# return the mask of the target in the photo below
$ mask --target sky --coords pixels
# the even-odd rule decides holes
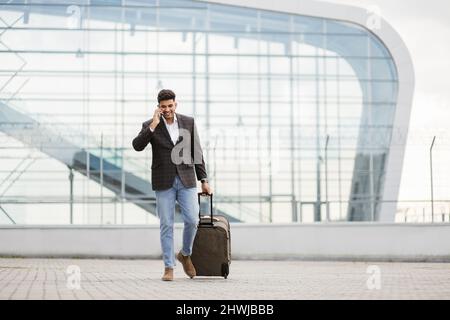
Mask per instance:
[[[404,200],[414,199],[415,200],[430,199],[430,168],[429,151],[432,139],[436,135],[435,145],[433,150],[434,199],[450,200],[450,171],[449,167],[450,159],[450,80],[450,1],[443,0],[327,0],[325,2],[345,4],[365,8],[376,6],[380,15],[397,31],[404,41],[412,57],[415,73],[415,92],[410,121],[410,125],[402,175],[399,199]]]

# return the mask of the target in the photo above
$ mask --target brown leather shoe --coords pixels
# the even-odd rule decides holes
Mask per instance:
[[[164,271],[164,274],[162,278],[163,281],[173,281],[173,270],[172,268],[168,268],[166,267]]]
[[[186,256],[182,255],[181,250],[177,255],[177,259],[183,266],[184,271],[190,278],[194,278],[196,275],[196,271],[194,266],[191,260],[190,256]]]

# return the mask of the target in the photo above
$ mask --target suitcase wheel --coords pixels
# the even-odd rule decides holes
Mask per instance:
[[[227,263],[223,263],[225,264],[222,264],[222,275],[226,280],[229,273],[229,265]]]

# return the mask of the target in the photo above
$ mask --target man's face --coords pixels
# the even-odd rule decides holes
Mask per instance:
[[[159,106],[160,111],[163,116],[166,120],[173,119],[174,117],[175,110],[177,106],[177,102],[176,102],[172,99],[168,100],[166,100],[160,101]]]

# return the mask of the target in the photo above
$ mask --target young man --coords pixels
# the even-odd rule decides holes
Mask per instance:
[[[197,197],[196,178],[201,181],[202,192],[211,193],[210,187],[208,183],[204,160],[198,138],[196,126],[193,118],[175,112],[177,105],[175,93],[170,90],[161,90],[158,95],[158,105],[151,119],[143,123],[141,131],[133,141],[133,148],[137,151],[142,151],[150,143],[152,147],[152,187],[156,194],[156,200],[157,210],[160,221],[160,238],[165,268],[162,280],[167,281],[173,281],[173,269],[175,265],[173,234],[173,229],[175,210],[175,200],[179,203],[184,223],[182,248],[176,257],[181,263],[186,274],[191,278],[196,277],[196,272],[190,257],[197,228],[199,207]],[[180,142],[184,148],[181,153],[190,155],[188,162],[184,159],[180,163]]]

